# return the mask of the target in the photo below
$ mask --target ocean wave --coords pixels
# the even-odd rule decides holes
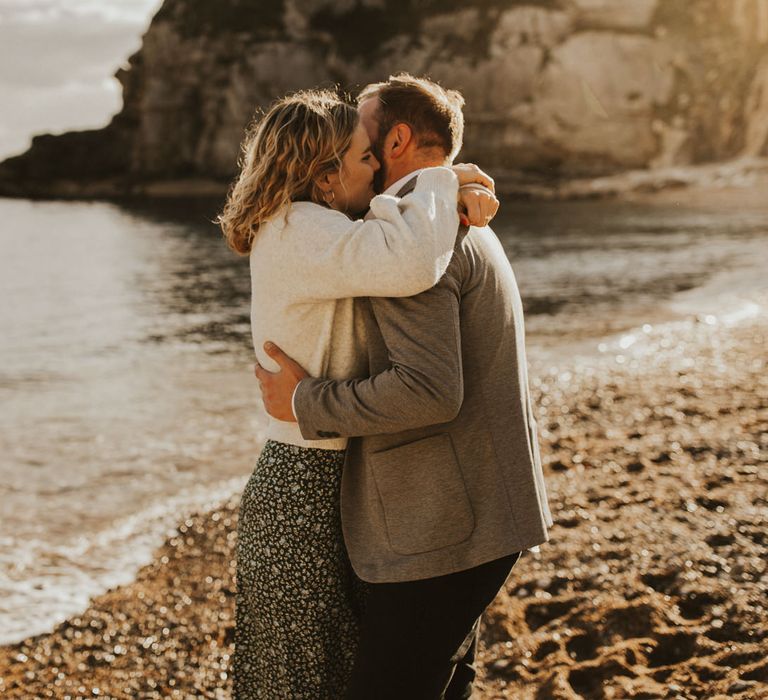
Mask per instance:
[[[85,609],[90,599],[112,588],[132,581],[140,568],[151,561],[152,553],[179,524],[193,512],[209,510],[242,491],[247,477],[235,477],[212,485],[200,485],[168,498],[156,501],[138,512],[116,522],[108,529],[76,536],[67,542],[57,545],[42,539],[21,540],[11,537],[0,538],[0,644],[9,644],[33,635],[51,631],[56,624]]]

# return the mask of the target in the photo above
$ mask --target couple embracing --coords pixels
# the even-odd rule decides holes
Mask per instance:
[[[514,276],[501,244],[487,225],[498,207],[491,178],[472,165],[451,165],[463,139],[463,97],[430,81],[403,74],[364,88],[355,107],[327,91],[301,92],[278,101],[251,129],[243,145],[242,169],[219,220],[230,247],[250,257],[252,285],[252,330],[262,397],[270,417],[266,442],[242,498],[238,525],[235,696],[239,700],[452,700],[471,697],[479,620],[524,551],[546,541],[550,522],[526,370],[522,308]]]

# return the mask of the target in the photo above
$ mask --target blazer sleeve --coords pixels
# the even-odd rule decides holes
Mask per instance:
[[[294,409],[303,438],[310,440],[338,436],[351,437],[396,432],[450,421],[458,415],[463,399],[463,379],[459,313],[460,303],[460,286],[451,275],[445,275],[435,287],[410,298],[371,298],[374,314],[388,351],[390,365],[388,369],[367,379],[331,380],[316,378],[301,380],[294,395]]]

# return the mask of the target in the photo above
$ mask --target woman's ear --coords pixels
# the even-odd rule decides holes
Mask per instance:
[[[330,177],[330,173],[326,172],[315,179],[314,185],[322,192],[325,193],[329,191],[332,187],[332,183]]]
[[[314,185],[324,199],[327,197],[332,190],[333,183],[331,179],[331,173],[325,173],[317,177],[314,181]]]
[[[333,202],[335,197],[334,187],[339,183],[339,173],[335,171],[331,172],[326,172],[315,179],[314,184],[323,200],[327,203]]]

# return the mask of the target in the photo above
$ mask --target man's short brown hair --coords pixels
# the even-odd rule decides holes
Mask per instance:
[[[386,81],[367,85],[358,96],[358,103],[376,97],[379,101],[379,142],[383,140],[392,128],[399,123],[409,124],[420,148],[440,148],[451,162],[462,146],[464,122],[463,113],[464,98],[458,91],[448,90],[426,78],[416,78],[405,72],[391,77]]]

